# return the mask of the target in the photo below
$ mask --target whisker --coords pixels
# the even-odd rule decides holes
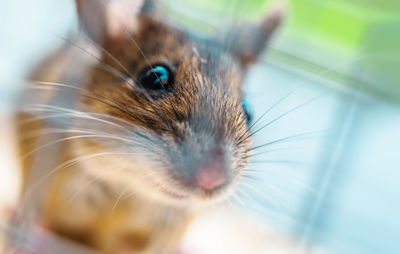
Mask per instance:
[[[142,49],[141,49],[136,41],[128,30],[124,23],[122,21],[123,27],[122,25],[122,29],[127,37],[131,41],[142,56],[148,65],[152,68],[154,68],[153,67],[149,60],[145,55]],[[139,91],[141,90],[139,88],[138,90],[148,101],[153,102],[155,101],[147,94],[147,93]],[[150,105],[151,107],[154,112],[161,118],[161,115],[157,108],[155,108],[151,103]],[[104,0],[101,0],[101,2],[105,8],[107,8],[106,4]],[[135,82],[139,83],[137,79],[132,76],[132,77],[135,81]],[[157,78],[159,78],[157,73],[153,73],[155,74]],[[110,55],[111,55],[114,60],[114,57],[109,53],[107,54]],[[123,67],[125,70],[126,68],[121,65],[121,67]],[[105,51],[106,53],[108,52],[106,51]],[[131,84],[132,86],[134,85],[132,84]]]
[[[270,179],[269,177],[265,175],[265,171],[266,173],[267,171],[269,176],[272,172],[277,172],[275,173],[282,177],[282,168],[270,167],[265,167],[267,168],[257,169],[259,168],[251,169],[247,169],[245,175],[246,179],[250,180],[256,184],[260,184],[264,185],[265,181],[269,181]],[[284,174],[286,179],[291,182],[296,184],[309,190],[315,191],[314,187],[311,186],[307,184],[300,182],[300,180],[298,177],[294,177],[292,173],[288,174]],[[298,169],[293,167],[289,167],[284,170],[290,170],[294,169]]]
[[[267,154],[277,152],[290,150],[301,149],[303,148],[295,147],[291,147],[293,148],[285,148],[275,149],[271,149],[264,151],[252,154],[251,153],[251,157],[255,157],[255,156]]]
[[[278,202],[268,197],[258,189],[255,193],[261,193],[261,200],[253,195],[250,195],[244,189],[239,187],[238,189],[238,193],[242,194],[246,199],[247,201],[251,202],[250,204],[255,204],[259,210],[264,210],[266,205],[271,208],[277,211],[282,211],[289,212],[289,209],[285,206],[281,206],[276,203]],[[248,204],[244,207],[248,209],[250,203],[246,203]],[[261,201],[265,202],[264,203],[263,205],[260,201]],[[254,190],[252,190],[252,192],[254,195]]]
[[[160,202],[158,205],[158,209],[157,210],[152,217],[152,222],[150,224],[151,226],[149,227],[153,228],[157,227],[156,222],[159,215],[162,211],[164,209],[167,207],[164,202]]]
[[[27,140],[33,138],[40,136],[43,136],[47,134],[66,134],[71,133],[90,134],[104,134],[102,133],[96,133],[92,131],[87,130],[73,129],[50,128],[49,128],[44,128],[46,129],[41,129],[37,131],[33,131],[23,135],[18,139],[21,141]]]
[[[31,108],[26,111],[48,111],[52,112],[53,111],[70,112],[71,116],[74,117],[87,118],[111,125],[116,127],[121,128],[127,131],[131,134],[134,134],[143,138],[147,140],[150,140],[149,136],[146,136],[137,131],[134,131],[134,129],[142,128],[132,123],[125,120],[108,115],[99,113],[93,113],[80,111],[64,108],[42,104],[34,104],[36,105],[41,106],[45,109],[35,109],[31,107]],[[21,122],[20,125],[25,124],[37,120],[43,119],[47,119],[54,116],[42,116],[43,117],[38,117],[31,119],[31,118]],[[129,129],[115,122],[119,121],[132,127],[132,129]],[[110,118],[113,122],[95,117],[96,116],[102,116],[100,117]],[[68,114],[60,114],[60,116],[68,116]],[[158,136],[151,135],[153,136],[153,138]]]
[[[27,153],[22,156],[22,159],[25,159],[35,153],[41,150],[50,146],[54,145],[70,140],[84,138],[104,138],[113,139],[126,142],[130,140],[115,136],[109,136],[93,134],[90,135],[84,135],[72,136],[60,139],[47,143],[36,148]]]
[[[25,120],[19,123],[23,125],[34,121],[43,120],[55,117],[66,117],[70,116],[74,117],[85,118],[98,121],[116,127],[130,131],[129,129],[119,124],[103,119],[95,116],[102,116],[100,117],[110,118],[113,120],[120,120],[118,118],[104,114],[98,113],[94,113],[86,112],[65,108],[44,104],[33,104],[30,108],[22,109],[23,111],[28,112],[62,112],[64,113],[50,115],[38,116],[34,118]],[[131,123],[133,127],[138,127]]]
[[[116,69],[114,68],[110,65],[105,62],[105,61],[98,57],[94,54],[85,49],[74,42],[66,38],[56,34],[52,34],[56,37],[71,45],[80,50],[87,55],[92,57],[100,63],[104,65],[108,71],[113,74],[117,77],[126,82],[129,82],[129,79],[124,75]]]
[[[229,196],[225,198],[225,200],[232,209],[235,209],[235,207],[230,199],[233,197]]]
[[[137,147],[139,146],[147,150],[150,148],[143,144],[143,140],[147,141],[151,144],[162,144],[162,140],[157,136],[152,135],[150,136],[140,132],[129,129],[121,125],[116,123],[118,121],[114,121],[114,117],[106,117],[113,119],[113,122],[95,117],[93,116],[96,115],[104,116],[101,114],[94,113],[94,114],[63,108],[52,106],[36,104],[45,108],[53,109],[55,111],[60,111],[73,112],[70,114],[74,117],[86,118],[91,119],[117,127],[127,131],[129,135],[129,139],[122,137],[118,133],[118,136],[113,135],[100,131],[95,132],[93,128],[86,132],[91,133],[91,131],[93,135],[99,135],[98,138],[106,138],[119,140],[123,141],[127,144],[136,146]],[[143,139],[139,142],[133,140],[134,137]],[[33,119],[27,119],[27,121],[31,121]],[[81,129],[81,131],[86,131],[86,129]],[[143,127],[138,127],[135,129],[142,128]],[[97,137],[95,136],[87,136],[90,137]]]
[[[42,185],[47,178],[54,174],[58,171],[75,165],[79,163],[80,162],[90,159],[107,155],[129,155],[130,153],[107,152],[100,152],[102,153],[88,154],[90,155],[79,156],[75,158],[70,159],[60,164],[53,169],[48,172],[42,177],[40,179],[33,183],[31,183],[25,191],[23,196],[21,198],[21,204],[24,204],[34,191]],[[20,209],[20,210],[17,215],[17,216],[22,214],[21,213],[26,209]]]
[[[141,95],[149,102],[152,102],[149,104],[153,111],[154,112],[161,118],[161,116],[159,112],[153,105],[154,101],[146,92],[142,91],[142,89],[136,86],[135,83],[138,83],[139,85],[139,82],[129,71],[121,62],[108,51],[103,47],[97,43],[95,43],[92,39],[92,43],[97,47],[104,53],[109,57],[125,71],[133,81],[134,82],[128,82],[129,80],[127,82],[131,87],[136,88],[136,92],[137,92]]]
[[[71,203],[80,193],[90,185],[96,181],[102,178],[103,176],[99,174],[100,175],[98,175],[94,177],[84,185],[79,188],[66,202],[67,205]],[[107,175],[111,173],[112,174],[116,173],[122,170],[126,169],[126,166],[123,166],[116,169],[110,171],[112,172],[108,172]]]
[[[258,160],[254,161],[254,160],[249,163],[252,163],[269,164],[292,164],[298,166],[310,166],[310,164],[305,162],[300,161],[288,160]]]
[[[231,194],[233,199],[237,201],[241,207],[246,208],[246,206],[244,202],[244,201],[241,200],[239,196],[236,192],[232,192],[232,194]],[[239,187],[237,190],[238,191],[240,191]]]
[[[256,178],[250,178],[246,176],[248,175],[243,175],[243,177],[244,177],[251,181],[252,179],[253,181],[253,182],[257,183],[257,185],[253,186],[245,181],[243,181],[240,183],[244,185],[249,188],[250,188],[260,194],[265,195],[267,195],[264,193],[259,189],[255,187],[256,186],[261,183],[262,183],[263,187],[265,187],[273,191],[282,195],[285,195],[283,191],[281,190],[276,186],[272,184],[261,180]],[[272,202],[275,202],[269,197],[265,196],[266,199]]]
[[[127,109],[123,107],[119,104],[112,100],[111,103],[105,100],[110,100],[96,94],[95,95],[99,97],[94,97],[91,95],[87,95],[91,93],[90,92],[81,88],[73,86],[66,86],[63,84],[52,82],[36,81],[37,84],[46,85],[57,85],[75,89],[82,91],[81,95],[86,97],[86,98],[95,100],[110,107],[117,109],[119,111],[128,115],[134,119],[140,122],[146,126],[151,130],[154,130],[154,127],[147,122],[141,119],[138,115]]]
[[[319,99],[328,94],[330,94],[333,92],[326,92],[328,93],[323,93],[304,102],[296,106],[289,110],[277,117],[268,122],[253,132],[252,131],[251,135],[255,135],[258,132],[262,130],[268,126],[288,115],[291,113],[296,111],[313,102]]]
[[[268,206],[281,214],[280,215],[281,217],[283,212],[284,213],[284,217],[291,220],[294,220],[294,216],[293,212],[290,211],[289,206],[284,203],[280,202],[278,204],[277,200],[273,199],[265,194],[260,188],[255,188],[259,186],[258,185],[252,186],[254,185],[250,185],[245,182],[247,186],[255,196],[250,195],[243,189],[241,189],[241,194],[247,194],[245,195],[251,199],[247,199],[249,201],[256,205],[260,210],[265,211],[265,206]],[[284,193],[281,190],[280,193]]]
[[[119,66],[124,70],[126,74],[128,74],[130,78],[132,78],[135,82],[136,80],[136,79],[122,63],[107,50],[102,46],[98,43],[94,42],[96,41],[91,40],[92,45],[99,49],[109,57]],[[132,85],[134,85],[129,82],[127,82],[128,84]]]
[[[282,138],[276,139],[272,141],[256,146],[249,149],[249,151],[257,150],[257,149],[271,145],[285,142],[289,142],[295,140],[299,138],[306,137],[312,135],[319,134],[328,133],[329,129],[325,129],[327,130],[322,130],[306,132],[290,136]],[[250,158],[253,155],[249,155]]]
[[[277,101],[273,104],[259,117],[250,125],[248,129],[250,130],[267,114],[292,94],[299,88],[297,87],[296,87],[283,96]]]
[[[82,51],[89,56],[93,57],[95,59],[104,66],[106,70],[113,74],[125,82],[126,82],[132,87],[136,87],[134,83],[135,82],[140,83],[137,80],[121,62],[102,46],[92,40],[91,39],[91,44],[102,51],[104,53],[113,60],[116,64],[120,66],[130,78],[134,81],[132,82],[124,75],[119,71],[108,64],[103,60],[87,50],[81,47],[75,43],[68,39],[64,37],[57,35],[53,35],[63,40],[69,44],[77,48]],[[142,95],[149,101],[153,101],[150,96],[144,92],[140,91],[140,89],[136,90]],[[160,113],[158,111],[154,106],[150,104],[154,112],[160,117],[161,117]],[[105,5],[104,1],[102,1],[103,5]],[[125,32],[129,34],[126,30]],[[139,47],[137,48],[141,51]],[[143,55],[144,56],[143,52],[141,52]]]
[[[119,196],[118,196],[111,209],[112,211],[115,210],[122,198],[126,193],[130,191],[132,187],[140,181],[142,181],[147,178],[156,174],[156,172],[151,172],[134,180],[133,183],[130,184],[125,187]],[[136,191],[134,192],[132,192],[131,195],[132,195],[138,192]]]

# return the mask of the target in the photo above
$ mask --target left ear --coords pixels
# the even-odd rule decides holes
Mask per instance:
[[[229,36],[231,41],[227,43],[232,43],[230,51],[237,56],[241,63],[244,68],[246,68],[251,64],[257,61],[258,58],[267,46],[272,36],[282,22],[286,14],[286,9],[284,5],[278,4],[273,7],[261,20],[257,22],[240,28],[235,31]]]
[[[76,0],[79,18],[89,36],[96,42],[102,45],[106,44],[125,35],[125,32],[133,33],[137,30],[139,21],[138,18],[141,13],[155,12],[156,0]]]
[[[138,22],[137,17],[140,13],[142,9],[145,4],[145,0],[108,0],[108,5],[106,8],[106,18],[108,22],[107,27],[109,36],[113,37],[117,37],[124,33],[124,31],[132,32],[136,30],[138,26]],[[99,1],[105,1],[101,0]]]

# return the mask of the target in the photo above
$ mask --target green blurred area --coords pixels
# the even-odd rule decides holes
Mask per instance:
[[[325,76],[338,82],[343,85],[354,86],[393,101],[400,102],[400,76],[399,72],[400,62],[400,0],[288,0],[286,4],[288,8],[288,16],[285,25],[270,51],[270,58]],[[199,19],[207,24],[229,19],[233,21],[240,20],[253,20],[265,13],[269,7],[278,1],[258,0],[236,0],[232,1],[224,0],[182,0],[181,6],[187,6],[182,12],[191,12],[195,15],[199,13]],[[209,14],[211,9],[215,15]]]

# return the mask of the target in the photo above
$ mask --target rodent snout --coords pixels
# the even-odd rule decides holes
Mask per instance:
[[[182,164],[179,163],[177,169],[182,183],[192,190],[198,190],[202,192],[209,193],[221,187],[227,183],[229,177],[227,164],[228,160],[226,152],[223,146],[216,144],[196,152],[189,149],[185,149],[185,154],[182,159],[183,159]]]
[[[221,147],[217,147],[210,150],[207,157],[203,163],[198,168],[195,177],[196,183],[199,187],[208,191],[212,190],[224,184],[227,180],[227,176],[225,168],[225,163],[224,152]]]

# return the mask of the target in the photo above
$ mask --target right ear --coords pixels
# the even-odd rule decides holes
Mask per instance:
[[[236,29],[228,34],[230,41],[228,46],[233,54],[237,56],[244,69],[256,61],[268,44],[271,38],[278,28],[286,16],[286,8],[284,4],[280,3],[276,3],[264,17],[259,21],[255,23],[247,25],[238,29]]]
[[[149,12],[155,4],[152,0],[76,0],[79,19],[90,37],[97,43],[101,44],[105,44],[124,35],[127,32],[131,33],[136,31],[138,27],[138,17],[141,12]]]

